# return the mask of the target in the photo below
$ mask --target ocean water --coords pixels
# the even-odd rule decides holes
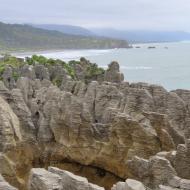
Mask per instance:
[[[83,56],[90,60],[92,62],[96,63],[100,66],[106,68],[108,64],[112,61],[118,61],[120,65],[120,69],[124,74],[126,81],[133,82],[146,82],[160,85],[164,86],[167,90],[182,89],[190,89],[190,42],[182,42],[178,43],[169,43],[149,44],[145,44],[135,45],[135,46],[140,46],[140,48],[125,49],[103,50],[88,50],[66,51],[49,52],[43,53],[37,53],[52,58],[57,58],[62,59],[66,61],[73,59],[78,59]],[[149,49],[148,46],[155,46],[155,49]],[[25,54],[21,56],[30,56]]]

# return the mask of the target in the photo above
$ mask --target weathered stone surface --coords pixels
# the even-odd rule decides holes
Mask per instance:
[[[14,72],[12,67],[11,66],[7,66],[4,71],[2,76],[3,80],[4,83],[7,88],[12,89],[15,87],[15,80],[13,76],[14,76]]]
[[[126,183],[124,182],[118,182],[116,185],[115,183],[111,189],[112,190],[126,190]]]
[[[136,84],[131,84],[131,87],[138,89],[145,89],[150,93],[153,98],[154,102],[154,110],[159,113],[166,114],[171,122],[172,122],[172,126],[180,132],[184,131],[188,129],[189,121],[189,111],[184,100],[179,97],[176,93],[172,92],[167,92],[164,88],[160,86],[152,85],[141,83],[134,83]]]
[[[150,160],[146,160],[136,157],[134,157],[133,160],[129,161],[128,162],[128,167],[129,175],[132,177],[137,179],[141,181],[145,184],[154,188],[160,184],[167,184],[177,175],[174,168],[171,165],[169,161],[165,158],[158,156],[154,156],[149,159]]]
[[[124,80],[124,76],[121,72],[120,74],[119,64],[117,62],[113,62],[109,64],[108,69],[105,73],[105,81],[111,82],[118,83],[122,82]]]
[[[0,190],[19,190],[17,188],[13,187],[7,182],[5,181],[1,174],[0,175]]]
[[[190,91],[189,90],[185,90],[180,89],[172,91],[175,92],[178,96],[182,98],[185,103],[187,104],[188,108],[190,108]]]
[[[28,103],[29,99],[32,98],[33,93],[33,89],[32,84],[33,86],[33,81],[26,77],[20,77],[17,81],[17,88],[20,89],[23,95],[23,98],[26,103]]]
[[[131,190],[146,190],[146,189],[142,183],[138,181],[130,179],[127,179],[126,182],[126,189]]]
[[[92,164],[114,173],[123,178],[127,178],[127,166],[124,159],[130,159],[136,155],[144,158],[148,158],[153,155],[162,150],[171,150],[175,148],[173,138],[175,135],[169,136],[169,130],[172,125],[167,123],[167,118],[158,114],[143,112],[153,109],[153,99],[147,90],[130,88],[128,86],[120,91],[118,86],[110,83],[104,83],[100,85],[96,82],[92,82],[88,86],[75,82],[74,86],[74,90],[71,90],[72,93],[61,91],[56,86],[44,87],[39,86],[35,87],[30,81],[29,87],[22,91],[31,112],[33,122],[37,130],[37,137],[39,142],[55,142],[69,148],[69,151],[65,151],[63,157],[70,157],[74,160],[83,164]],[[29,113],[25,119],[28,118],[25,123],[30,121],[30,112],[24,110],[24,113]],[[137,100],[141,98],[140,106],[137,107]],[[22,111],[16,114],[24,121],[21,116]],[[33,97],[31,92],[35,90],[35,96]],[[159,126],[163,126],[164,132],[159,132],[163,130]],[[161,118],[156,126],[158,117]],[[23,89],[20,84],[19,89]],[[134,110],[138,110],[138,115]],[[33,90],[30,92],[31,86]],[[17,90],[12,91],[17,93]],[[15,107],[16,103],[12,105]]]
[[[168,181],[168,184],[173,187],[178,188],[180,187],[181,179],[180,177],[174,176],[173,178]]]
[[[16,177],[14,167],[14,163],[12,163],[10,159],[5,155],[2,153],[0,153],[0,165],[1,163],[0,173],[8,178],[12,178]]]
[[[104,188],[98,186],[93,184],[89,183],[87,179],[83,177],[77,176],[73,174],[70,172],[63,170],[57,169],[59,168],[49,167],[48,170],[49,171],[60,176],[62,181],[62,188],[70,190],[70,189],[75,190],[104,190]]]
[[[62,185],[63,189],[83,190],[88,189],[89,187],[88,180],[85,178],[78,176],[75,175],[67,171],[62,170],[55,168],[50,167],[48,170],[52,173],[56,174],[60,176],[62,181]]]
[[[22,134],[23,139],[29,140],[30,139],[35,139],[35,132],[36,130],[32,120],[32,115],[30,110],[25,102],[23,98],[22,93],[20,89],[13,89],[11,92],[11,100],[10,105],[12,109],[19,119],[20,121],[20,130]]]
[[[33,168],[30,173],[30,175],[28,187],[29,190],[74,190],[104,190],[104,188],[91,183],[89,183],[87,179],[79,176],[77,176],[67,171],[58,169],[58,168],[53,167],[49,167],[48,171],[44,169],[37,168]]]
[[[11,98],[9,97],[11,97],[11,93],[10,92],[5,86],[4,82],[2,81],[0,81],[0,96],[3,98],[9,103]]]
[[[84,80],[85,72],[85,71],[81,65],[77,64],[75,64],[74,67],[76,74],[78,80]]]
[[[28,187],[29,190],[61,190],[63,189],[61,183],[61,178],[57,175],[47,171],[48,170],[37,168],[35,168],[31,170],[30,175]]]
[[[104,188],[94,184],[90,183],[89,184],[89,188],[87,189],[92,190],[104,190]]]
[[[71,80],[63,68],[55,65],[48,68],[42,65],[28,66],[23,67],[20,72],[20,76],[15,84],[9,83],[8,77],[12,77],[13,73],[11,66],[4,74],[5,85],[0,81],[0,117],[1,121],[0,128],[0,150],[3,151],[3,157],[7,157],[11,164],[12,172],[16,177],[15,181],[23,185],[28,178],[23,173],[27,173],[31,167],[46,167],[52,163],[57,163],[60,167],[64,167],[70,163],[70,171],[75,170],[71,163],[78,163],[78,172],[81,167],[91,167],[95,172],[93,179],[97,176],[102,176],[101,185],[107,179],[105,183],[111,181],[109,185],[105,184],[108,189],[118,178],[124,180],[128,178],[136,179],[151,187],[155,188],[162,184],[175,188],[179,187],[179,182],[174,180],[178,176],[182,178],[189,179],[190,174],[189,151],[189,143],[186,139],[189,134],[190,119],[189,100],[189,93],[180,91],[167,92],[163,87],[141,83],[130,84],[123,81],[123,75],[120,73],[118,64],[114,62],[110,64],[108,69],[105,74],[105,79],[100,81],[96,78],[85,81],[84,73],[89,63],[81,59],[81,72],[78,72],[78,78],[82,77],[81,81]],[[84,172],[88,176],[89,172]],[[100,180],[96,180],[98,185]],[[112,176],[110,180],[108,176]]]
[[[189,144],[190,140],[187,140],[186,144],[182,144],[178,145],[176,155],[174,162],[174,166],[176,170],[178,175],[183,178],[190,179],[190,162],[189,158],[190,154],[190,148]]]
[[[167,184],[169,180],[171,180],[175,175],[176,177],[176,173],[175,171],[168,160],[167,159],[156,156],[150,159],[151,164],[152,168],[151,166],[151,171],[153,175],[154,180],[153,183],[154,184],[158,184],[156,185],[163,184]]]
[[[129,179],[127,179],[126,182],[119,182],[113,186],[111,190],[146,190],[145,186],[140,182],[135,180]]]
[[[131,157],[136,154],[146,158],[160,151],[160,145],[155,129],[149,130],[144,127],[132,118],[124,114],[116,115],[112,122],[101,125],[102,120],[102,110],[119,104],[119,101],[116,99],[111,102],[107,100],[101,102],[101,95],[96,95],[96,100],[93,100],[93,92],[87,91],[85,99],[88,100],[83,103],[80,99],[67,92],[61,92],[57,87],[51,87],[51,88],[38,92],[36,96],[44,106],[40,111],[44,114],[40,116],[39,121],[42,122],[39,127],[39,136],[51,134],[42,132],[45,130],[54,132],[49,137],[51,140],[54,136],[55,141],[67,147],[69,145],[70,150],[67,154],[74,159],[83,163],[84,164],[89,164],[95,161],[98,166],[98,162],[105,162],[103,165],[107,171],[108,167],[110,171],[117,171],[123,176],[125,176],[125,167],[123,167],[124,160],[120,161],[121,165],[116,164],[122,158]],[[96,89],[97,93],[101,93],[102,89]],[[105,91],[105,97],[108,98],[109,94]],[[113,162],[108,161],[111,155]],[[119,150],[118,155],[113,152]],[[118,139],[113,135],[117,133]],[[111,94],[114,88],[110,89]],[[107,102],[107,106],[101,106],[106,104],[104,103]],[[94,101],[96,106],[94,110]],[[98,145],[100,150],[96,149]],[[117,96],[113,94],[114,98]],[[67,109],[67,112],[63,111]],[[92,126],[92,122],[94,122]]]
[[[18,118],[12,110],[8,103],[5,100],[0,97],[0,135],[0,151],[2,152],[12,147],[12,146],[16,146],[16,142],[19,141],[23,140],[22,139],[20,128],[20,124]]]
[[[34,66],[33,65],[29,65],[25,64],[21,69],[20,74],[22,77],[26,77],[33,80],[36,78],[35,69],[34,71]]]
[[[160,185],[159,188],[159,190],[180,190],[177,188],[173,188],[169,186]]]
[[[184,179],[183,178],[180,182],[180,188],[186,190],[190,190],[190,180]]]
[[[48,68],[45,67],[45,66],[38,64],[34,66],[34,67],[36,78],[41,80],[45,79],[49,80],[50,78]]]

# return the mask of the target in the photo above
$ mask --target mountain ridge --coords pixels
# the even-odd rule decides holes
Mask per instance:
[[[174,42],[190,40],[190,33],[183,31],[174,31],[154,30],[134,30],[107,28],[87,28],[79,26],[68,25],[64,25],[44,24],[39,25],[31,24],[34,26],[39,28],[46,29],[51,31],[53,30],[61,32],[66,34],[79,35],[94,37],[103,37],[112,38],[120,40],[126,40],[130,43],[147,43],[170,42]]]
[[[140,43],[145,42],[145,43],[164,42],[176,42],[181,41],[190,40],[190,33],[183,31],[167,31],[141,30],[118,30],[110,28],[105,28],[100,29],[91,29],[96,35],[110,37],[118,39],[128,40],[131,43]]]
[[[63,24],[65,25],[53,24],[30,24],[28,25],[34,26],[34,27],[53,31],[57,31],[67,34],[75,35],[90,36],[96,36],[96,34],[95,34],[91,31],[86,28],[78,26],[71,25],[67,25]]]
[[[14,51],[25,50],[23,51],[30,50],[42,50],[65,49],[101,49],[124,48],[128,48],[128,43],[124,40],[120,40],[102,37],[94,37],[78,36],[74,35],[64,34],[58,31],[52,31],[33,27],[29,25],[23,24],[25,25],[17,24],[7,24],[0,22],[0,51]]]

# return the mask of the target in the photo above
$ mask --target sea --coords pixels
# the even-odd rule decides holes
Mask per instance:
[[[136,82],[143,82],[160,85],[166,88],[168,91],[176,89],[190,89],[190,42],[184,42],[170,43],[141,44],[137,44],[133,45],[133,48],[127,49],[96,50],[66,50],[52,51],[16,54],[16,56],[21,57],[30,56],[35,53],[36,54],[45,56],[49,58],[61,59],[65,61],[74,60],[78,60],[82,57],[84,57],[91,61],[91,62],[96,63],[101,67],[106,68],[109,63],[113,61],[117,61],[120,65],[120,69],[124,74],[125,80],[131,83]]]

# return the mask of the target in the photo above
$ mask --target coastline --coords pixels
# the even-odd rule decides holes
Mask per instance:
[[[37,51],[19,52],[10,53],[12,54],[10,55],[21,58],[30,57],[35,54],[44,56],[50,58],[56,59],[69,60],[75,59],[76,60],[80,59],[82,57],[94,56],[107,53],[113,51],[114,49],[80,49],[72,49],[74,50],[68,49],[62,49],[64,50],[59,49],[57,50],[53,50]]]
[[[190,59],[189,51],[190,47],[190,43],[179,42],[181,43],[163,43],[155,44],[156,48],[154,49],[148,49],[148,46],[155,46],[151,44],[141,44],[141,48],[138,49],[134,47],[133,49],[120,49],[98,50],[70,50],[66,49],[64,50],[60,49],[54,50],[26,52],[22,52],[13,54],[21,58],[37,53],[38,55],[42,55],[47,58],[60,59],[66,62],[73,60],[79,61],[80,57],[85,57],[92,62],[98,64],[100,67],[107,68],[107,64],[108,64],[112,61],[117,61],[120,63],[120,67],[125,76],[130,83],[141,81],[147,83],[151,83],[158,84],[164,86],[167,90],[184,89],[190,89],[189,82],[189,72],[190,66],[187,60]]]
[[[106,51],[110,50],[109,51],[117,49],[131,49],[131,48],[117,48],[113,49],[55,49],[39,50],[25,50],[11,51],[7,51],[7,53],[9,53],[14,56],[19,55],[25,55],[42,54],[55,53],[64,52],[68,52],[85,51]],[[165,45],[166,44],[184,43],[190,43],[190,41],[181,41],[179,42],[148,42],[136,43],[132,43],[131,42],[132,49],[135,48],[135,46],[140,46],[144,47],[152,45],[150,46],[157,46],[161,44]]]

